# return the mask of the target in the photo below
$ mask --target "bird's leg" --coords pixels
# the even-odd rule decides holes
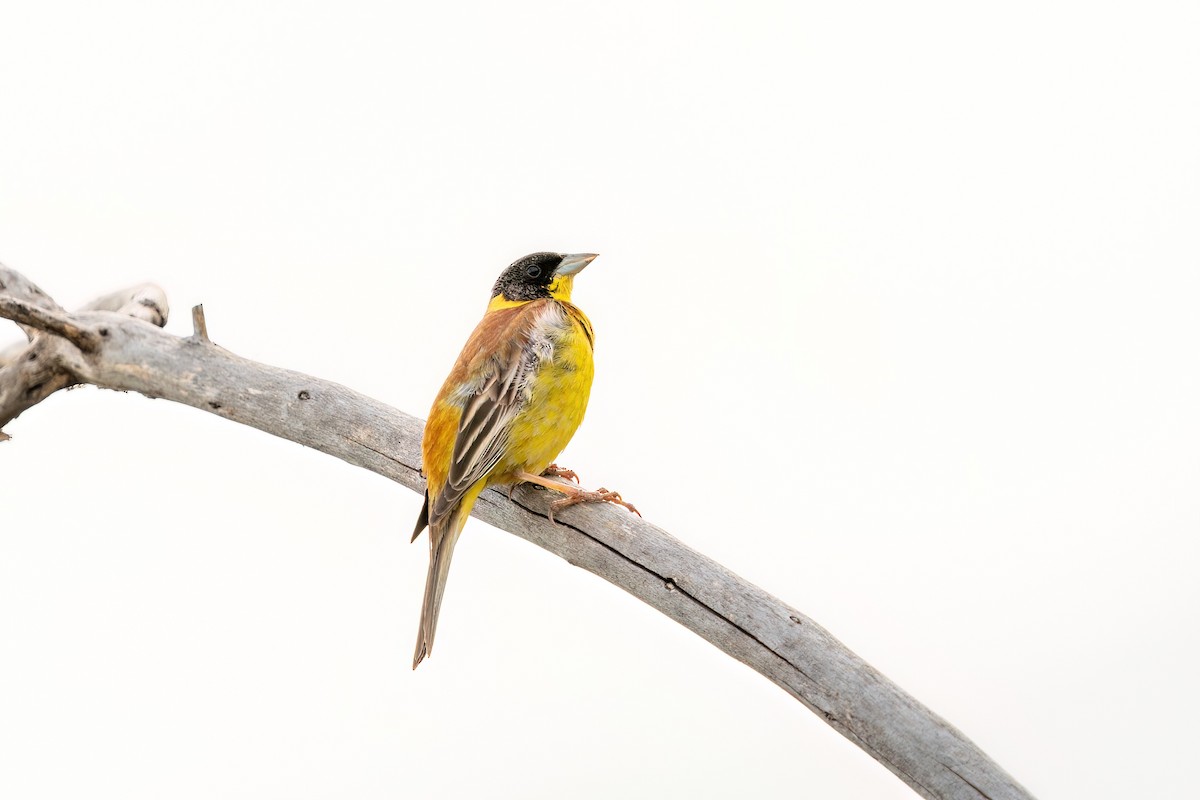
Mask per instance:
[[[573,470],[559,467],[557,464],[551,463],[541,474],[547,477],[561,477],[573,481],[577,484],[581,483],[579,477]]]
[[[631,504],[623,500],[619,493],[608,490],[603,487],[595,491],[589,491],[564,483],[551,480],[543,476],[537,476],[521,471],[516,473],[516,477],[522,481],[539,485],[567,496],[551,503],[548,514],[549,521],[554,522],[554,513],[564,508],[581,503],[596,502],[608,502],[620,505],[641,516],[640,512]]]

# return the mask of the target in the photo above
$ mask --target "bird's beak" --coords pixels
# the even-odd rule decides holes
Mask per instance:
[[[555,276],[568,276],[575,275],[586,267],[590,262],[596,258],[598,254],[584,253],[564,255],[562,262],[555,271]]]

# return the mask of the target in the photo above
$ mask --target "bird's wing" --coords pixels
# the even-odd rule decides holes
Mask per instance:
[[[521,331],[487,359],[477,374],[478,378],[464,398],[446,480],[434,497],[430,497],[429,521],[437,521],[450,514],[470,488],[496,466],[506,450],[513,421],[529,399],[529,381],[543,356],[527,331]]]

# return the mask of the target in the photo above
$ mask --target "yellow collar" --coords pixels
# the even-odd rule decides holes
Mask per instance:
[[[554,277],[548,289],[552,298],[561,302],[570,302],[574,279],[575,275],[567,275]],[[488,306],[488,311],[517,307],[533,301],[525,300],[509,300],[501,293],[492,298]]]

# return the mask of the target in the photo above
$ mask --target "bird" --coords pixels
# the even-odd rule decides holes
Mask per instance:
[[[567,254],[539,251],[518,259],[503,270],[495,282],[485,314],[468,339],[432,405],[422,439],[422,471],[426,479],[425,499],[411,541],[429,528],[430,557],[412,669],[431,653],[446,581],[455,546],[479,494],[490,485],[513,486],[526,481],[566,495],[550,505],[549,519],[555,511],[580,502],[612,502],[638,512],[617,493],[603,488],[591,492],[551,478],[560,477],[578,482],[578,475],[553,463],[577,430],[585,414],[594,374],[592,323],[571,299],[575,277],[598,256],[592,253]]]

